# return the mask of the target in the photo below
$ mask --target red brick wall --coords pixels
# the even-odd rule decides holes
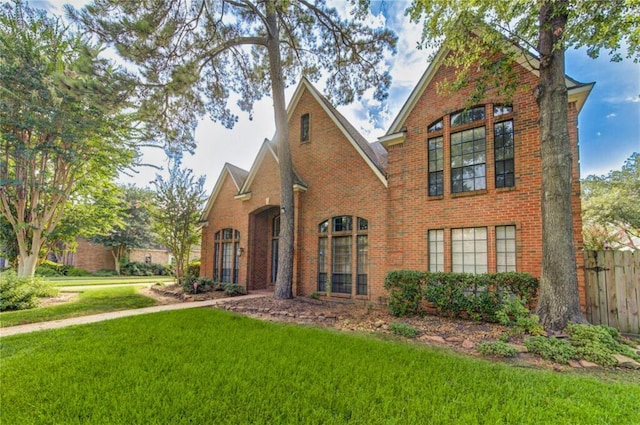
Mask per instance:
[[[496,189],[494,184],[493,117],[492,105],[503,101],[491,91],[480,104],[486,105],[486,190],[460,194],[451,194],[449,138],[444,138],[444,196],[428,197],[427,127],[436,120],[465,107],[471,89],[452,94],[440,94],[436,88],[439,81],[453,78],[453,69],[440,67],[405,122],[407,130],[405,143],[389,147],[388,189],[384,185],[310,93],[304,91],[290,117],[290,143],[295,169],[308,187],[307,191],[296,194],[296,233],[294,281],[297,295],[306,295],[317,290],[318,223],[344,214],[369,220],[369,299],[376,301],[387,295],[383,287],[384,277],[390,270],[407,269],[428,270],[428,229],[445,229],[445,270],[451,271],[451,229],[465,227],[488,227],[488,272],[496,272],[495,225],[516,225],[517,270],[541,276],[541,171],[537,105],[531,91],[537,82],[533,74],[520,68],[521,83],[512,101],[515,136],[515,188]],[[245,253],[240,259],[240,284],[262,288],[264,279],[270,280],[270,225],[277,208],[262,215],[258,214],[279,205],[278,165],[269,153],[260,165],[250,189],[251,199],[243,201],[233,199],[238,190],[227,176],[210,212],[208,225],[203,229],[202,252],[202,275],[213,276],[213,234],[226,226],[239,230]],[[578,169],[576,114],[575,105],[570,105],[569,127],[574,149],[574,228],[578,266],[583,265],[579,250],[582,246]],[[310,142],[300,143],[300,116],[306,113],[310,114]],[[251,271],[262,282],[248,282]],[[580,286],[584,287],[583,271],[579,268]],[[448,133],[449,121],[445,119],[444,133]]]
[[[78,268],[84,269],[92,273],[102,269],[113,270],[115,269],[115,262],[110,250],[101,245],[92,244],[92,243],[84,239],[78,239],[78,245],[75,254],[75,259],[74,266]]]

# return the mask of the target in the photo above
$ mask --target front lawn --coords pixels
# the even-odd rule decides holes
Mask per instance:
[[[67,302],[63,304],[25,310],[4,312],[0,313],[0,327],[6,327],[68,318],[122,310],[141,308],[155,305],[155,300],[138,293],[136,287],[115,287],[113,288],[103,288],[86,290],[80,293],[77,300]]]
[[[127,284],[144,284],[165,283],[174,282],[175,278],[171,276],[130,276],[88,277],[74,277],[61,276],[57,277],[53,277],[41,278],[46,282],[51,284],[56,287],[65,286],[77,286],[100,285]]]
[[[516,368],[417,345],[319,329],[264,322],[212,309],[193,309],[132,317],[65,329],[5,337],[0,345],[1,379],[0,396],[3,423],[38,424],[82,423],[103,424],[155,423],[164,424],[345,424],[640,424],[640,385],[604,382],[572,375]]]

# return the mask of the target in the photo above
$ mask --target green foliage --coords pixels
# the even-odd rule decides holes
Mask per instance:
[[[0,311],[22,310],[36,307],[38,302],[37,297],[43,297],[54,296],[58,291],[38,278],[30,277],[19,277],[15,272],[10,270],[0,274]]]
[[[23,252],[18,269],[20,275],[32,274],[35,260],[50,238],[56,239],[62,232],[56,230],[64,215],[65,203],[88,186],[98,186],[115,178],[120,170],[132,164],[137,153],[131,116],[123,111],[130,106],[126,101],[131,87],[127,75],[100,56],[101,47],[91,44],[88,38],[74,33],[58,19],[47,16],[45,12],[32,9],[20,1],[0,5],[0,140],[0,157],[4,159],[0,171],[1,191],[0,214],[8,220]]]
[[[636,249],[640,249],[634,245],[633,238],[640,236],[640,182],[640,153],[634,153],[627,160],[621,170],[611,171],[607,176],[589,176],[581,182],[582,198],[583,231],[586,248],[597,250],[607,247],[612,248],[630,247]]]
[[[512,328],[511,335],[521,335],[525,333],[532,335],[542,335],[546,332],[539,323],[539,317],[533,313],[533,316],[526,307],[521,299],[505,297],[501,307],[495,313],[495,317],[498,323]]]
[[[442,314],[454,316],[466,315],[471,318],[498,321],[497,315],[505,303],[509,304],[511,296],[520,302],[523,307],[534,295],[538,284],[537,280],[528,274],[520,273],[503,273],[478,275],[459,273],[439,273],[408,271],[396,271],[388,274],[385,280],[385,287],[390,293],[388,305],[392,314],[398,317],[418,315],[424,314],[424,302],[427,301],[433,304]],[[509,316],[509,311],[503,311],[503,315]]]
[[[309,298],[316,300],[319,300],[321,296],[319,292],[311,292],[313,293],[309,294]]]
[[[179,280],[185,272],[190,273],[185,267],[189,257],[192,247],[198,243],[200,233],[196,227],[200,217],[200,211],[205,199],[204,185],[205,176],[196,177],[192,175],[192,170],[180,168],[181,155],[174,155],[170,159],[169,178],[165,180],[162,176],[157,175],[154,183],[156,191],[154,197],[154,204],[151,210],[156,240],[167,248],[174,255],[176,276]],[[199,275],[199,270],[194,275]]]
[[[121,267],[121,274],[124,276],[167,276],[171,275],[171,270],[170,266],[156,263],[134,262],[130,262]]]
[[[569,360],[578,358],[578,352],[575,347],[574,348],[569,340],[552,337],[548,338],[543,336],[534,336],[524,341],[524,344],[527,348],[529,352],[539,355],[543,358],[549,360],[559,363],[564,364],[568,363]]]
[[[488,356],[510,357],[514,357],[518,355],[518,350],[501,341],[495,342],[483,342],[477,345],[477,350],[482,354]]]
[[[246,292],[245,287],[237,284],[227,283],[225,284],[224,285],[224,294],[228,296],[233,296],[244,295]]]
[[[424,273],[407,270],[405,271],[393,271],[388,274],[385,279],[384,288],[389,291],[389,297],[388,304],[391,314],[397,317],[402,317],[420,315],[424,314],[424,310],[422,306],[425,281]]]
[[[104,277],[117,276],[117,272],[115,270],[105,269],[101,269],[97,271],[93,274],[93,275],[97,277]]]
[[[405,323],[401,322],[394,322],[389,325],[390,330],[395,334],[401,336],[412,339],[418,335],[419,331],[415,328]]]
[[[197,259],[197,260],[190,261],[187,266],[185,273],[186,274],[193,276],[200,276],[201,259]]]
[[[621,354],[634,359],[640,362],[640,356],[622,342],[622,338],[620,334],[616,329],[602,325],[595,326],[591,325],[573,324],[569,324],[566,329],[567,334],[571,337],[571,343],[576,349],[578,356],[587,360],[606,367],[614,366],[618,363],[612,355],[616,353]]]

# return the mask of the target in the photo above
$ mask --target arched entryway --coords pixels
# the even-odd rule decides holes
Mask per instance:
[[[273,287],[277,273],[277,260],[279,244],[279,220],[280,210],[279,206],[266,206],[250,214],[249,232],[250,234],[249,265],[247,286],[249,290],[268,289]]]

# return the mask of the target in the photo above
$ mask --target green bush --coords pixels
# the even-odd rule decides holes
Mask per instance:
[[[539,317],[530,313],[522,300],[517,298],[511,299],[505,296],[501,307],[495,313],[495,317],[498,323],[511,328],[511,335],[516,335],[520,336],[526,333],[532,335],[545,335],[544,329],[539,323]]]
[[[184,270],[184,274],[189,274],[193,276],[198,276],[200,275],[200,271],[201,261],[199,258],[198,260],[194,260],[188,263],[185,272]]]
[[[388,274],[385,280],[385,287],[390,293],[388,304],[392,315],[399,317],[420,315],[424,314],[424,301],[428,301],[437,308],[441,314],[452,316],[459,316],[463,315],[478,320],[498,321],[498,313],[508,301],[516,299],[525,307],[535,294],[538,284],[536,279],[526,273],[503,273],[478,275],[462,273],[439,273],[408,271],[395,271]],[[505,315],[509,316],[509,312],[505,311]]]
[[[37,306],[37,297],[41,296],[53,296],[58,292],[49,285],[44,283],[41,279],[29,277],[18,277],[15,271],[7,271],[2,274],[0,280],[0,311],[19,310],[33,308]]]
[[[120,273],[125,276],[171,276],[171,270],[170,266],[156,263],[133,262],[129,262],[121,267]]]
[[[231,296],[244,295],[246,292],[244,287],[237,284],[227,283],[225,284],[224,285],[224,294],[228,296]]]
[[[576,348],[572,346],[571,342],[565,339],[561,339],[553,337],[549,338],[542,336],[534,336],[524,341],[524,344],[531,353],[541,356],[542,358],[563,364],[567,364],[569,360],[578,358],[578,354]]]
[[[74,267],[70,267],[66,269],[65,269],[64,273],[66,276],[77,277],[91,276],[91,273],[84,269]]]
[[[421,272],[407,270],[405,271],[395,271],[391,272],[386,276],[384,285],[385,289],[389,290],[389,297],[388,304],[391,314],[397,317],[424,315],[424,310],[422,306],[425,283],[425,274]]]
[[[418,330],[405,323],[401,322],[392,322],[390,326],[391,331],[397,335],[398,335],[413,339],[418,335]]]
[[[570,337],[572,345],[576,348],[577,353],[579,357],[606,367],[615,366],[617,362],[613,355],[617,353],[624,355],[640,362],[640,356],[623,343],[621,335],[616,329],[602,325],[595,326],[591,325],[573,324],[569,324],[565,330]]]
[[[495,342],[483,342],[477,345],[477,349],[481,354],[489,356],[489,355],[503,357],[514,357],[518,355],[518,350],[501,341]]]
[[[62,276],[64,275],[63,271],[65,266],[62,264],[58,263],[48,260],[44,260],[36,267],[35,274],[36,276],[47,277]]]

